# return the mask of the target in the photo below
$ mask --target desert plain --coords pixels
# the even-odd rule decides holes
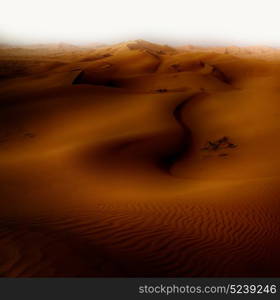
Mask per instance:
[[[173,47],[137,40],[113,45],[92,45],[88,47],[79,47],[61,44],[14,47],[7,45],[0,46],[0,277],[229,277],[250,276],[255,277],[280,276],[280,50],[264,47]]]

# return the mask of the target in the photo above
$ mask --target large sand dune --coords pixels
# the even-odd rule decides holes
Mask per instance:
[[[51,276],[280,276],[280,154],[280,80],[280,53],[272,49],[205,48],[185,47],[175,49],[142,41],[138,41],[91,49],[52,47],[50,51],[39,49],[0,49],[0,275],[10,277]]]

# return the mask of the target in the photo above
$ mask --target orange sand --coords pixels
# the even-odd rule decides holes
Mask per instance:
[[[183,47],[176,49],[140,41],[111,46],[86,49],[61,47],[0,49],[0,275],[9,277],[60,276],[280,276],[280,188],[279,183],[280,171],[280,101],[280,53],[268,48],[208,48]]]

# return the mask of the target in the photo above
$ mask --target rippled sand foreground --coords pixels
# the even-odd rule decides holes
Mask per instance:
[[[177,49],[141,41],[137,41],[92,49],[0,49],[0,275],[11,277],[56,276],[188,276],[280,276],[280,120],[280,54],[273,50],[228,48],[204,49],[188,47]]]

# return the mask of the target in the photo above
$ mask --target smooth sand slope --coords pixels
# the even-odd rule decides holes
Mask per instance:
[[[277,51],[252,49],[239,51],[235,48],[201,49],[190,47],[175,49],[142,41],[138,41],[91,49],[68,48],[34,49],[0,49],[0,275],[9,277],[54,276],[280,276],[280,135],[280,56]]]

